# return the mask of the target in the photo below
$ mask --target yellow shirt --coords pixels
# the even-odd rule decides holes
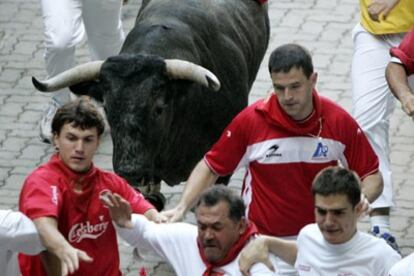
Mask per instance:
[[[380,15],[380,22],[373,21],[369,16],[367,7],[373,0],[360,0],[360,4],[361,16],[360,21],[363,27],[369,32],[373,34],[390,34],[406,32],[410,31],[414,26],[414,0],[401,0],[388,15],[384,21]]]

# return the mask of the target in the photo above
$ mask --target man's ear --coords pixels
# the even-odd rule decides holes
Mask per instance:
[[[58,134],[54,133],[53,132],[52,139],[52,143],[57,151],[59,150],[58,139]]]
[[[361,217],[363,214],[363,202],[362,200],[357,204],[355,205],[354,210],[357,215],[357,217]]]
[[[238,228],[240,235],[244,233],[247,227],[247,221],[245,217],[242,217],[240,221],[239,222],[239,226]]]
[[[310,76],[309,78],[311,81],[314,88],[316,87],[317,80],[318,78],[318,74],[317,72],[313,72]]]

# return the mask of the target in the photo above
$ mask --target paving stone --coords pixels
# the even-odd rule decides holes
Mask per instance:
[[[0,167],[0,179],[4,180],[5,179],[9,176],[10,170],[10,169]],[[0,198],[1,198],[3,194],[1,188],[0,191]]]
[[[17,152],[21,150],[25,145],[25,142],[28,140],[24,138],[18,138],[14,137],[12,138],[8,138],[3,142],[1,146],[1,150],[9,151],[13,151]]]
[[[32,124],[19,123],[15,122],[16,118],[17,117],[7,116],[9,117],[4,116],[0,116],[0,130],[11,130],[15,129],[30,130],[36,128],[34,127],[37,127]]]
[[[32,42],[32,45],[39,45],[43,39],[43,34],[30,32],[31,33],[26,33],[21,35],[20,37],[20,41],[24,41],[24,42],[28,41]]]
[[[19,158],[20,159],[10,160],[9,161],[0,159],[0,167],[7,168],[22,167],[26,167],[34,169],[35,167],[39,165],[39,164],[38,160],[34,160]]]
[[[352,18],[348,15],[344,15],[340,13],[335,13],[337,14],[314,14],[308,17],[309,22],[310,21],[317,22],[323,22],[321,23],[327,22],[331,22],[344,23],[349,22]]]
[[[0,76],[0,81],[2,82],[15,83],[21,76],[21,71],[16,70],[12,69],[7,69],[3,70]]]
[[[344,75],[349,73],[351,68],[349,64],[347,64],[336,62],[332,62],[330,66],[329,65],[328,70],[332,71],[338,74],[344,74]]]
[[[18,191],[20,191],[21,187],[23,184],[26,177],[25,175],[21,174],[11,174],[6,180],[6,182],[4,188],[6,188],[6,190],[14,189]]]
[[[27,167],[21,166],[17,166],[11,169],[11,173],[15,174],[19,174],[26,175],[26,176],[34,170],[34,167]],[[0,196],[1,198],[1,194]]]
[[[1,202],[1,204],[12,206],[15,205],[17,206],[18,202],[18,198],[19,198],[18,194],[12,191],[8,197],[2,197]],[[17,190],[20,190],[21,188],[21,186],[17,187]],[[7,189],[7,186],[3,186],[2,188]],[[15,190],[13,189],[14,190],[9,190],[11,191]]]
[[[313,22],[306,22],[306,24],[301,25],[301,33],[307,33],[318,34],[318,35],[322,33],[324,29],[324,24]]]
[[[24,74],[26,70],[31,70],[35,69],[44,70],[44,64],[42,64],[36,60],[31,56],[28,60],[15,61],[11,62],[8,63],[7,66],[8,69],[16,69],[20,71]]]
[[[26,111],[21,114],[20,114],[18,122],[27,123],[31,123],[36,124],[41,121],[42,113],[33,111]]]
[[[3,62],[13,62],[18,61],[25,62],[31,58],[31,56],[27,55],[10,55],[6,54],[8,55],[1,55],[0,58]]]
[[[19,152],[13,151],[9,151],[3,150],[1,151],[0,152],[0,159],[5,160],[15,160],[20,154]]]
[[[19,158],[28,159],[33,159],[37,161],[39,158],[39,156],[41,156],[45,154],[45,152],[44,147],[40,146],[30,145],[23,149],[21,156],[20,154]]]

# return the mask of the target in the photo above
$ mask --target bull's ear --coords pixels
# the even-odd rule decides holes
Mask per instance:
[[[103,102],[103,93],[99,86],[97,81],[86,81],[88,82],[84,82],[70,86],[69,89],[75,94],[80,96],[81,95],[85,95],[89,96],[93,98],[97,101],[99,102]]]

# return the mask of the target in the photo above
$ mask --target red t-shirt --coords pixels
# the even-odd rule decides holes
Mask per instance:
[[[398,47],[393,47],[390,51],[391,56],[399,58],[406,69],[408,75],[410,75],[414,74],[414,29],[407,33],[402,41]]]
[[[73,172],[59,159],[58,155],[53,155],[49,162],[39,167],[27,177],[20,194],[19,209],[32,220],[41,217],[54,217],[57,221],[59,230],[72,246],[84,251],[94,259],[92,263],[80,262],[79,270],[74,275],[106,275],[110,276],[121,275],[119,268],[119,257],[116,233],[107,208],[103,206],[99,199],[99,195],[108,191],[119,194],[130,202],[133,212],[142,214],[154,207],[144,199],[142,195],[134,190],[125,180],[113,173],[107,172],[93,166],[86,174],[78,174]],[[20,254],[19,259],[22,276],[28,275],[39,276],[46,274],[41,264],[40,256],[29,256]],[[82,193],[75,193],[72,188],[75,183],[79,183],[85,187]]]
[[[363,132],[355,121],[347,112],[337,105],[324,97],[320,97],[314,92],[314,112],[307,120],[299,123],[291,119],[279,105],[275,95],[265,100],[261,100],[248,107],[238,114],[224,131],[220,139],[205,156],[205,161],[214,172],[222,176],[230,174],[239,168],[244,167],[247,171],[243,182],[242,195],[246,205],[247,217],[255,223],[260,233],[277,236],[288,236],[297,235],[302,227],[314,221],[314,205],[311,185],[315,175],[325,167],[340,164],[355,171],[363,178],[378,171],[378,159]]]

